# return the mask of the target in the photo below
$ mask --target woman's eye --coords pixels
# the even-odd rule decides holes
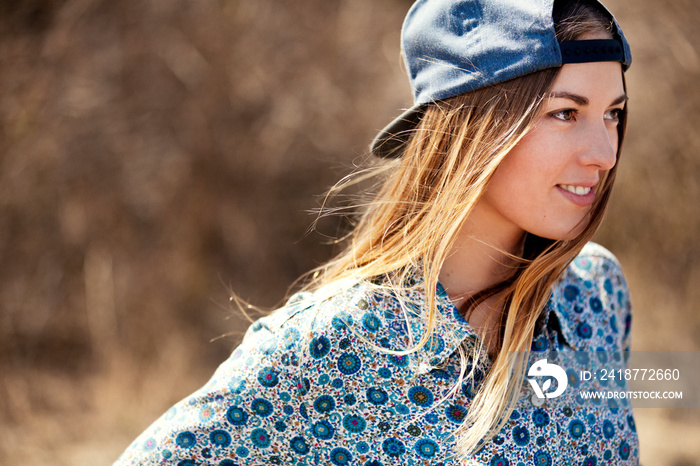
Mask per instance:
[[[550,115],[553,117],[564,121],[568,121],[575,120],[576,112],[574,109],[567,109],[563,110],[560,110],[555,112]]]
[[[605,114],[605,118],[609,120],[618,120],[620,117],[622,110],[623,109],[612,109]]]

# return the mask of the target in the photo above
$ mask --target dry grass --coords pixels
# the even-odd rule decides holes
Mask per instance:
[[[0,3],[0,258],[0,464],[108,464],[151,420],[202,383],[236,343],[247,324],[228,308],[228,287],[246,299],[267,307],[279,303],[292,280],[333,253],[321,234],[306,235],[316,197],[348,170],[377,131],[409,102],[409,92],[398,61],[398,30],[409,0],[208,1],[32,0]],[[632,116],[613,206],[598,240],[619,255],[629,279],[636,308],[633,350],[700,350],[700,320],[693,304],[699,301],[700,154],[700,30],[700,7],[694,0],[621,2],[609,1],[632,41],[635,61],[628,78]],[[646,410],[637,413],[644,465],[698,465],[699,411],[677,412]],[[333,218],[322,223],[323,234],[334,235],[345,224]]]

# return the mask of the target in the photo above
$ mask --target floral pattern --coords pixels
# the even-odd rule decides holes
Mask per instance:
[[[169,410],[124,451],[116,465],[217,465],[222,466],[283,464],[296,465],[454,465],[454,430],[462,423],[490,361],[485,354],[482,360],[468,362],[475,375],[456,388],[460,376],[459,345],[474,345],[479,339],[451,302],[445,290],[438,284],[438,319],[434,334],[422,349],[404,356],[380,351],[376,347],[399,351],[411,348],[427,328],[426,307],[421,271],[416,269],[414,286],[401,298],[371,283],[351,283],[311,293],[298,293],[281,309],[252,324],[241,344],[205,386]],[[521,399],[499,433],[463,465],[638,464],[639,449],[632,409],[627,400],[585,400],[571,397],[559,403],[535,404],[530,389],[525,382]],[[598,358],[612,352],[629,350],[631,314],[627,287],[615,257],[601,247],[590,242],[568,268],[555,286],[531,345],[533,351],[573,349],[579,352],[598,351]],[[596,356],[576,353],[576,363],[584,365],[596,360]],[[576,371],[566,372],[570,385],[579,383]]]

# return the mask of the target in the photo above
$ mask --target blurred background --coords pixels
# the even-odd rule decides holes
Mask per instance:
[[[366,156],[368,144],[377,131],[410,104],[410,91],[399,60],[399,30],[410,0],[215,0],[194,2],[183,0],[0,0],[0,360],[0,465],[94,465],[111,463],[136,435],[172,404],[203,384],[239,341],[248,324],[229,302],[230,291],[266,309],[280,303],[294,279],[336,252],[328,240],[346,227],[340,217],[321,221],[318,232],[308,231],[326,190]],[[607,0],[633,45],[634,63],[627,76],[632,114],[612,206],[598,240],[618,256],[628,277],[636,310],[632,350],[700,351],[700,198],[700,1]],[[700,465],[700,410],[636,410],[644,465]]]

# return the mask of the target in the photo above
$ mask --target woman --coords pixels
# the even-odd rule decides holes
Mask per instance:
[[[402,48],[415,96],[415,105],[382,131],[372,145],[373,154],[390,159],[376,170],[386,178],[350,236],[346,251],[316,271],[305,289],[271,315],[253,323],[241,344],[204,387],[172,408],[135,441],[117,464],[384,464],[637,464],[638,445],[631,408],[627,403],[585,399],[569,394],[555,400],[549,382],[538,385],[534,371],[553,367],[552,360],[526,361],[529,351],[594,350],[604,355],[628,350],[631,313],[625,280],[613,255],[588,241],[599,225],[612,188],[625,125],[626,99],[623,72],[630,64],[629,47],[615,19],[596,1],[535,2],[512,0],[420,0],[410,9],[403,27]],[[556,393],[582,383],[572,365],[554,373]],[[578,370],[590,362],[577,356]]]

